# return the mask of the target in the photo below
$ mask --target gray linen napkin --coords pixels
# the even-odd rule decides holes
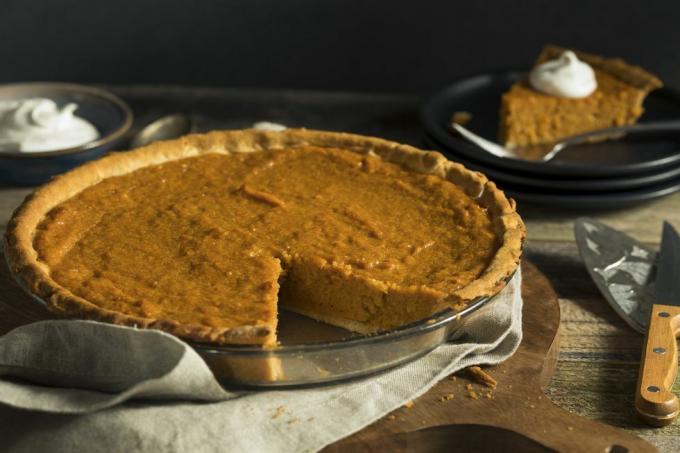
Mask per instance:
[[[107,451],[273,452],[316,451],[359,430],[427,391],[442,378],[462,368],[477,364],[493,364],[505,360],[515,351],[521,340],[521,277],[519,272],[482,315],[470,318],[458,340],[442,346],[412,363],[372,378],[335,386],[298,390],[247,392],[233,392],[222,390],[199,355],[186,344],[168,334],[85,321],[46,321],[18,328],[0,339],[0,443],[7,451]]]

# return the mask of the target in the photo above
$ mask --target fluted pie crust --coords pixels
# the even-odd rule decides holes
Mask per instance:
[[[377,138],[344,133],[291,129],[279,133],[253,130],[212,132],[153,144],[138,150],[110,155],[58,177],[29,195],[10,220],[5,237],[5,250],[12,272],[36,295],[47,301],[50,309],[60,315],[99,320],[124,325],[159,329],[189,340],[218,344],[248,344],[275,346],[279,282],[284,306],[320,320],[366,334],[397,327],[448,308],[460,309],[479,297],[496,295],[518,267],[525,229],[512,201],[483,175],[446,160],[441,154]],[[149,228],[147,223],[155,223],[160,234],[147,234],[140,247],[151,247],[166,237],[198,245],[192,252],[235,251],[234,258],[216,256],[225,280],[211,276],[215,266],[203,267],[210,284],[219,290],[233,270],[243,281],[243,301],[215,299],[214,307],[201,306],[194,294],[185,294],[186,300],[154,293],[144,281],[149,270],[137,270],[138,279],[123,280],[124,269],[109,269],[123,259],[135,233]],[[83,219],[91,206],[98,206],[93,215],[127,202],[149,205],[154,195],[165,201],[175,190],[189,193],[202,176],[191,174],[195,165],[220,190],[209,203],[196,201],[202,212],[228,200],[233,209],[253,209],[263,236],[252,227],[244,237],[243,211],[203,214],[206,220],[228,223],[201,232],[197,238],[174,237],[194,205],[176,193],[174,211],[176,227],[150,216],[137,226],[124,209],[115,212],[127,226],[127,233],[115,233],[115,223]],[[380,210],[387,206],[403,212],[426,213],[425,217],[397,227]],[[130,299],[122,281],[141,286],[136,294],[159,296],[153,301]],[[121,243],[102,244],[107,262],[95,256],[99,238],[108,241],[120,234]],[[388,203],[370,195],[385,189],[387,194],[404,194]],[[175,178],[164,192],[158,192],[151,183],[165,182],[167,174]],[[440,254],[459,243],[466,246],[442,261]],[[299,173],[265,173],[285,164]],[[312,240],[305,236],[304,224],[318,233]],[[158,246],[159,254],[168,253],[175,243]],[[350,178],[353,193],[348,197],[343,178]],[[77,268],[94,259],[96,270]],[[245,182],[236,181],[240,170],[247,169]],[[131,202],[139,189],[148,198]],[[200,278],[187,280],[187,288],[200,284]],[[208,233],[216,236],[207,246],[202,242]],[[290,229],[273,235],[273,225]],[[181,282],[168,282],[169,287],[182,289]],[[61,215],[75,226],[65,229]],[[248,251],[240,258],[240,240]],[[187,181],[175,175],[188,170]],[[460,261],[460,280],[453,277]],[[318,189],[309,189],[309,184],[321,181]],[[229,174],[218,173],[222,168],[231,169]],[[318,176],[307,170],[319,167]],[[408,253],[395,250],[403,245]]]

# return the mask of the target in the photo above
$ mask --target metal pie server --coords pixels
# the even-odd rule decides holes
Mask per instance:
[[[677,374],[678,350],[676,339],[680,333],[680,234],[668,223],[664,221],[661,246],[658,257],[655,290],[655,300],[649,317],[648,328],[643,350],[635,403],[637,409],[647,423],[656,426],[664,426],[673,422],[680,412],[680,400],[671,390]]]
[[[656,426],[663,426],[671,423],[677,416],[680,409],[678,399],[671,391],[677,368],[677,347],[675,338],[680,329],[680,240],[670,224],[664,224],[661,252],[656,251],[621,232],[590,218],[581,218],[575,222],[575,235],[579,251],[593,280],[613,309],[634,329],[646,335],[636,395],[636,407],[647,423]]]

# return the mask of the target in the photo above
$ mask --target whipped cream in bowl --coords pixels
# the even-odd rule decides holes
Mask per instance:
[[[46,181],[51,177],[102,155],[113,148],[130,130],[133,118],[132,111],[124,101],[108,91],[93,87],[64,83],[32,82],[0,85],[0,184],[25,185],[35,185]]]
[[[75,115],[78,105],[72,102],[60,107],[53,100],[45,98],[31,98],[19,100],[0,101],[0,152],[9,151],[15,151],[31,153],[35,152],[54,151],[76,147],[86,144],[99,138],[101,134],[92,123],[85,119]]]
[[[592,94],[597,88],[597,80],[593,68],[586,63],[578,59],[577,55],[571,51],[565,51],[561,56],[556,59],[547,61],[536,66],[529,75],[529,83],[536,90],[545,94],[555,96],[567,98],[583,98]]]

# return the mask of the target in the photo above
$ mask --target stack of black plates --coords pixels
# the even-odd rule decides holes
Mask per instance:
[[[522,75],[518,71],[481,75],[459,81],[433,96],[423,107],[421,119],[425,130],[426,146],[444,153],[449,159],[463,163],[467,167],[485,174],[512,197],[527,202],[584,208],[608,208],[641,202],[670,194],[680,189],[680,134],[667,135],[635,141],[626,139],[576,146],[565,150],[553,160],[546,163],[523,161],[496,157],[482,150],[475,145],[449,132],[448,125],[453,112],[464,111],[472,114],[472,119],[465,127],[488,139],[496,140],[499,121],[498,117],[501,95]],[[645,102],[645,113],[640,122],[680,119],[680,92],[666,88],[651,93]]]

